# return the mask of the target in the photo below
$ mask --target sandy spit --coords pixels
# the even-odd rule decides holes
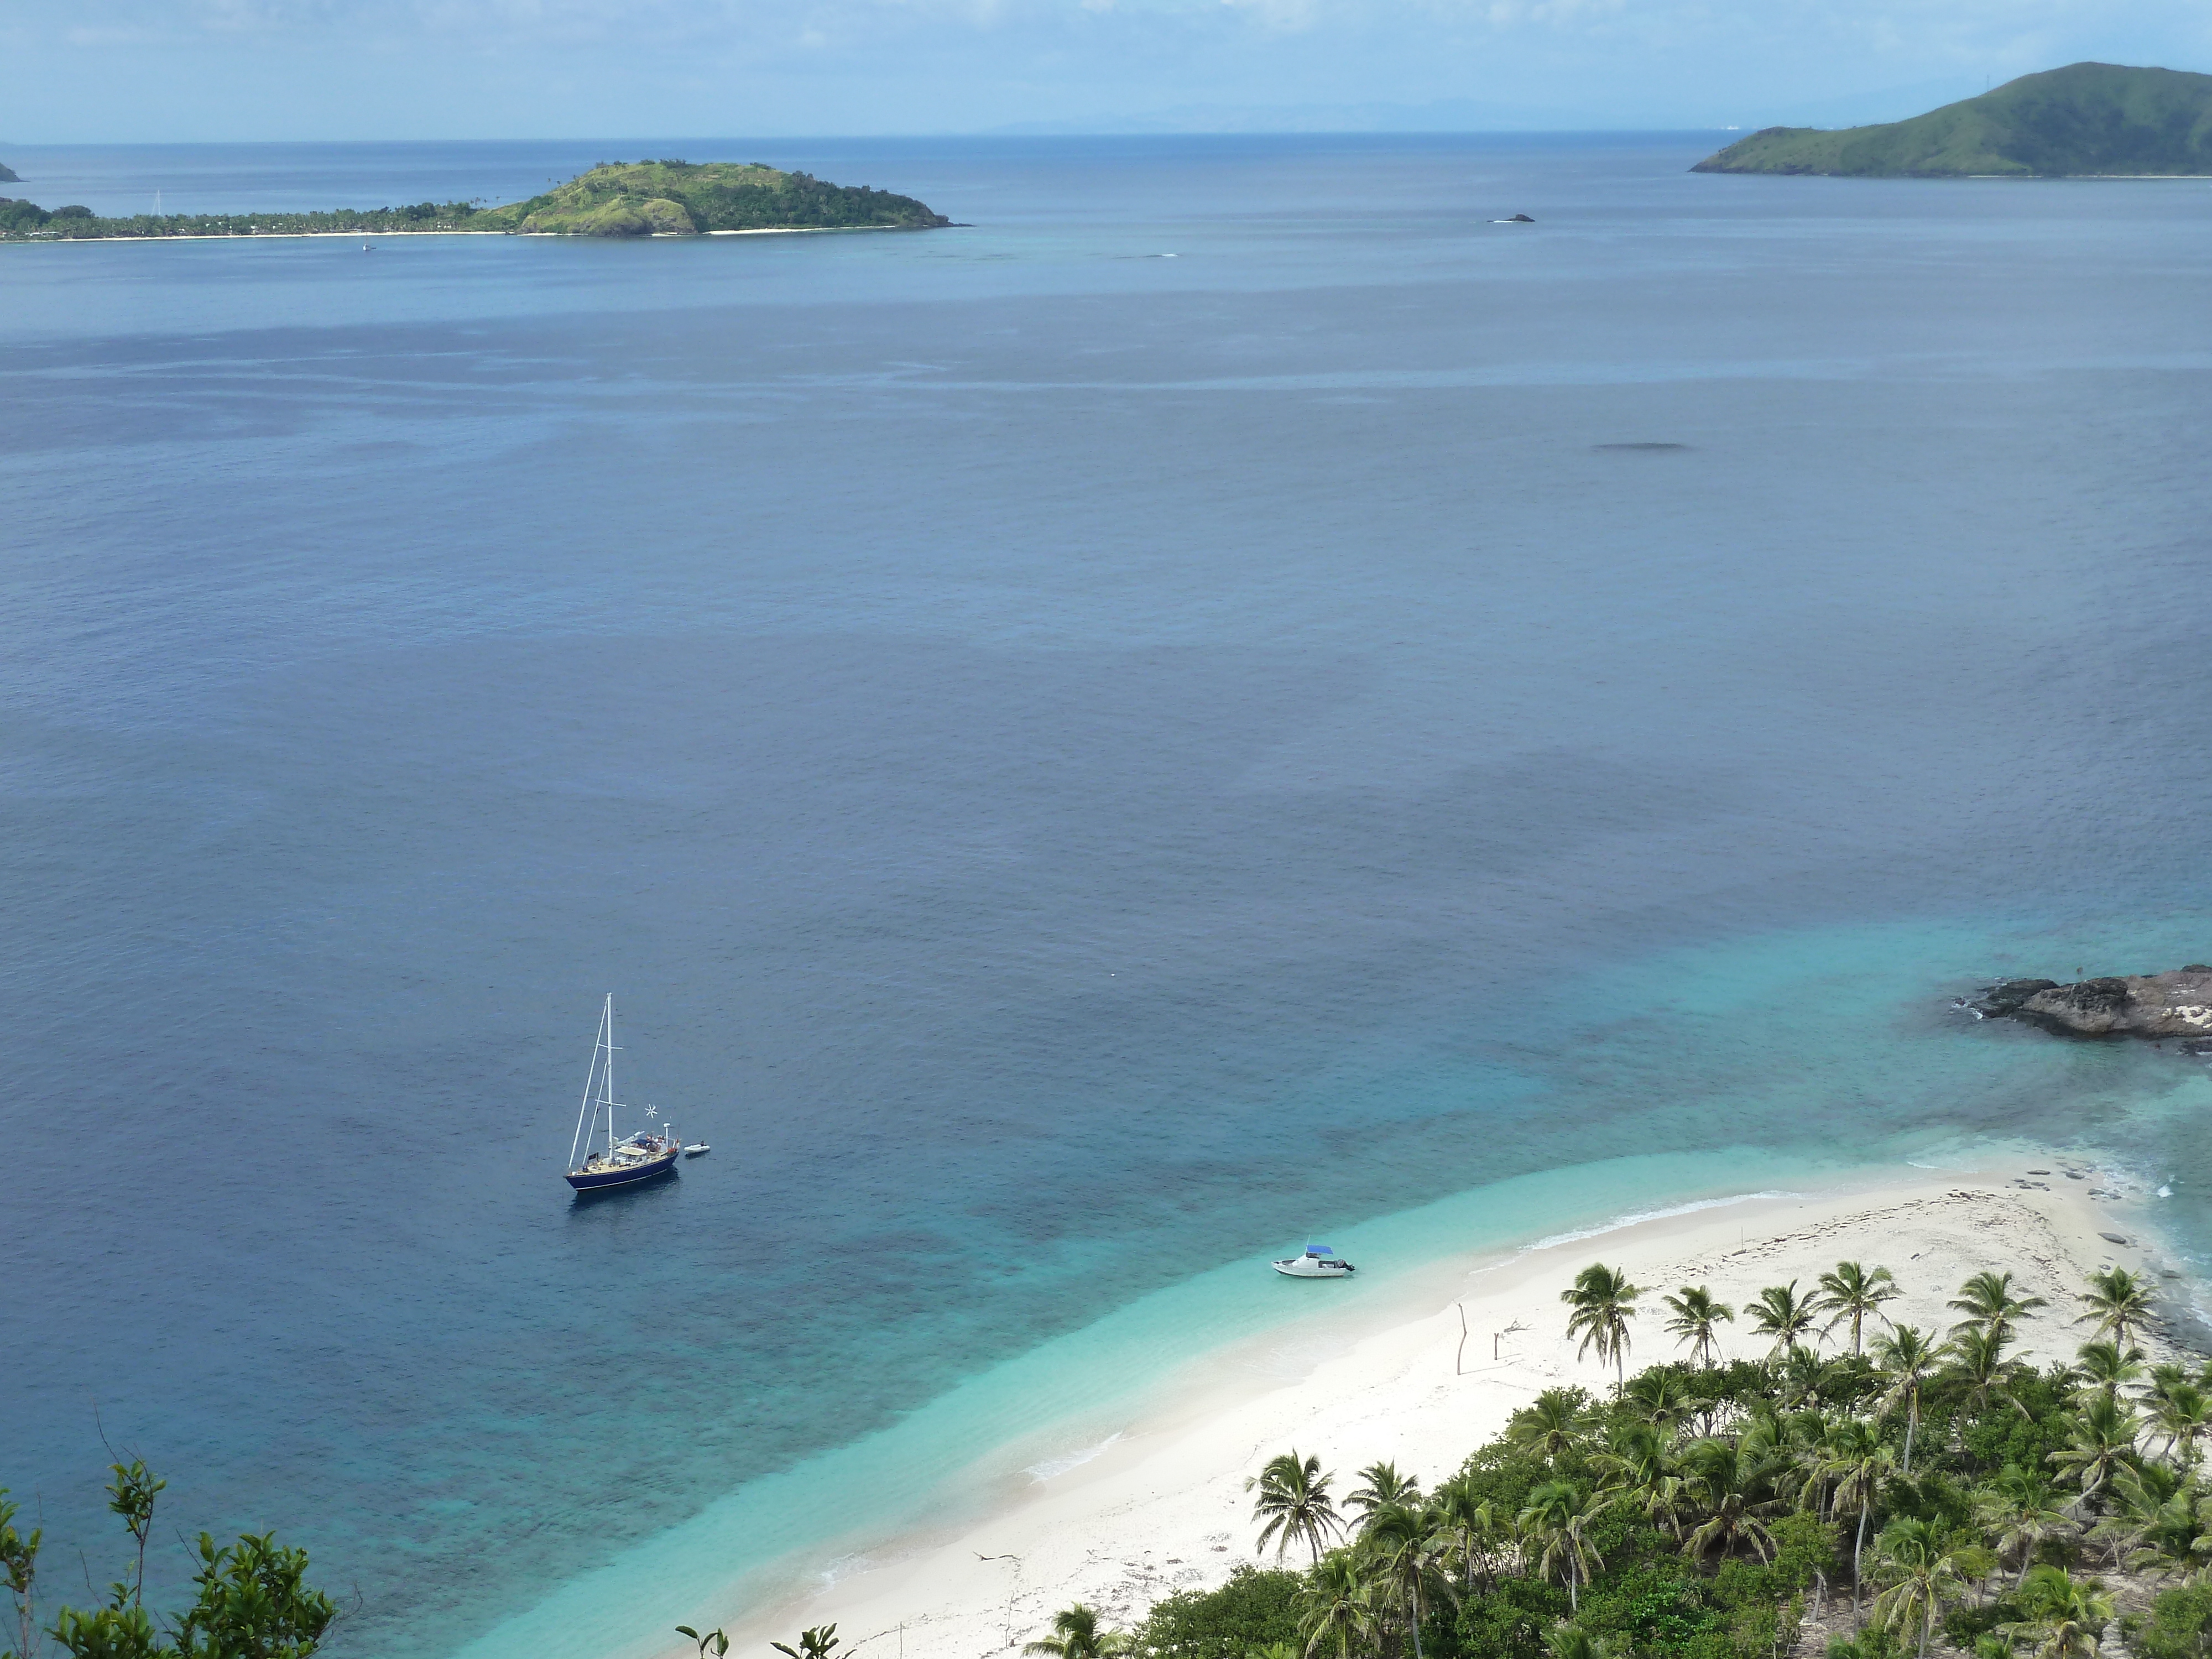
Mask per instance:
[[[847,1559],[818,1590],[772,1607],[729,1607],[725,1625],[736,1650],[755,1652],[805,1626],[835,1621],[848,1646],[876,1659],[970,1659],[1011,1652],[1047,1629],[1053,1612],[1080,1600],[1127,1626],[1172,1590],[1219,1583],[1237,1563],[1255,1559],[1245,1480],[1279,1450],[1318,1454],[1346,1489],[1356,1468],[1385,1458],[1433,1485],[1541,1389],[1565,1382],[1600,1389],[1610,1375],[1564,1339],[1559,1291],[1592,1260],[1623,1267],[1646,1292],[1631,1365],[1673,1356],[1658,1297],[1684,1284],[1705,1284],[1739,1308],[1763,1286],[1797,1279],[1803,1289],[1841,1258],[1889,1266],[1905,1294],[1887,1310],[1897,1320],[1940,1332],[1954,1317],[1942,1304],[1966,1277],[1986,1267],[2008,1268],[2051,1306],[2026,1325],[2024,1355],[2039,1362],[2072,1353],[2083,1334],[2067,1322],[2086,1272],[2109,1263],[2157,1270],[2164,1258],[2088,1164],[2055,1154],[1971,1175],[1911,1169],[1824,1193],[1759,1195],[1501,1255],[1453,1261],[1424,1280],[1429,1304],[1380,1329],[1337,1326],[1338,1340],[1295,1382],[1235,1363],[1206,1367],[1183,1394],[1075,1464],[1037,1480],[985,1518],[933,1534],[914,1534]],[[1739,1320],[1727,1351],[1748,1357],[1764,1350]],[[1315,1283],[1316,1297],[1358,1292],[1354,1285]]]

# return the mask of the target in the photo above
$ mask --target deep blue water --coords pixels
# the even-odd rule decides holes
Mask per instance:
[[[2207,1073],[2175,1054],[1961,1026],[1946,1002],[1992,973],[2148,969],[2211,956],[2212,690],[2206,666],[2212,191],[2200,182],[2039,186],[1698,178],[1696,135],[1642,139],[1322,138],[682,143],[911,192],[973,228],[940,233],[598,246],[496,238],[0,246],[1,908],[10,1044],[0,1481],[39,1497],[56,1558],[110,1571],[98,1428],[165,1471],[176,1526],[278,1527],[359,1598],[343,1655],[600,1655],[610,1638],[531,1612],[625,1547],[729,1514],[694,1572],[620,1610],[613,1639],[665,1629],[701,1583],[844,1525],[834,1490],[911,1507],[1009,1427],[1008,1399],[1105,1411],[1118,1379],[1204,1342],[1239,1265],[1324,1227],[1410,1255],[1844,1159],[1937,1155],[1991,1136],[2076,1141],[2177,1186],[2161,1216],[2185,1249],[2212,1249]],[[669,154],[673,140],[605,143],[10,152],[33,200],[223,209],[514,194],[607,155]],[[717,1150],[659,1189],[574,1207],[558,1181],[599,997],[615,992],[626,1090]]]

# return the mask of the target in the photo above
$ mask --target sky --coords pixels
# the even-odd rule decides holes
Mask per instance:
[[[2212,6],[2201,0],[0,0],[0,143],[593,137],[629,134],[853,135],[1029,131],[1705,128],[1894,119],[2026,72],[2085,59],[2212,70]]]

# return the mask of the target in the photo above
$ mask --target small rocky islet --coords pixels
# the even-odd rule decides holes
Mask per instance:
[[[1988,987],[1959,1004],[1984,1018],[2010,1018],[2032,1024],[2058,1035],[2089,1037],[2131,1036],[2159,1041],[2179,1039],[2190,1052],[2212,1053],[2212,965],[2192,963],[2176,969],[2148,975],[2093,977],[2068,984],[2042,977],[2007,980]]]

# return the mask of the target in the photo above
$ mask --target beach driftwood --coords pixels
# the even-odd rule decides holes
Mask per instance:
[[[2069,984],[2045,979],[2010,980],[1987,988],[1967,1005],[1986,1018],[2008,1018],[2027,1021],[2058,1034],[2089,1036],[2125,1036],[2161,1040],[2173,1038],[2212,1041],[2212,966],[2197,963],[2155,975],[2097,977]]]

